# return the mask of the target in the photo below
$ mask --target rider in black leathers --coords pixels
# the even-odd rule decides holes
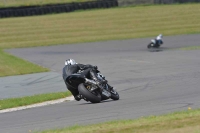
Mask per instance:
[[[90,78],[94,80],[98,84],[100,84],[100,82],[97,77],[97,71],[98,73],[97,66],[89,65],[79,64],[74,61],[76,60],[70,59],[69,59],[65,61],[65,67],[63,69],[63,79],[68,89],[72,94],[77,101],[81,100],[81,96],[79,94],[78,90],[73,88],[73,87],[68,85],[66,82],[66,78],[72,74],[77,73],[78,73],[80,69],[81,71],[81,73],[80,74],[88,78]],[[108,85],[111,89],[114,88],[109,85]],[[106,79],[105,82],[107,82]]]

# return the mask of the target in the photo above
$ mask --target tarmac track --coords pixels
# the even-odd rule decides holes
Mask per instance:
[[[84,101],[76,102],[77,101],[65,102],[58,104],[35,108],[13,112],[0,114],[0,132],[5,133],[25,133],[30,131],[36,131],[80,124],[82,125],[102,122],[120,119],[134,119],[144,116],[165,114],[176,111],[185,110],[190,106],[192,109],[200,107],[200,58],[200,50],[179,50],[178,48],[189,46],[200,46],[200,35],[183,35],[181,36],[174,36],[164,37],[164,44],[161,51],[157,52],[149,52],[146,47],[151,38],[136,39],[130,40],[101,42],[69,45],[60,45],[48,47],[25,48],[19,49],[5,50],[13,54],[20,57],[35,63],[49,68],[60,76],[54,76],[60,79],[53,78],[50,80],[45,80],[46,84],[50,84],[47,89],[51,86],[52,81],[58,80],[57,84],[62,82],[60,77],[62,68],[64,64],[64,60],[68,58],[73,58],[80,63],[93,64],[98,66],[104,76],[106,76],[111,85],[113,85],[119,93],[120,97],[120,101],[114,101],[110,100],[97,104],[91,104]],[[37,93],[40,88],[42,92],[45,88],[41,82],[38,82],[37,89],[32,88],[32,92]],[[62,90],[64,89],[53,85],[49,91]],[[27,88],[30,84],[26,84]]]

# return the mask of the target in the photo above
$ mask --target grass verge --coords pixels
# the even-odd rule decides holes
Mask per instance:
[[[41,94],[32,96],[28,96],[20,98],[14,98],[4,99],[0,100],[0,110],[11,108],[23,106],[29,105],[37,103],[39,103],[47,101],[59,99],[64,98],[71,95],[72,94],[68,91],[64,92],[50,93],[45,94]]]
[[[187,46],[189,47],[178,48],[181,50],[200,50],[200,46]]]
[[[0,77],[14,75],[20,75],[30,73],[44,72],[49,71],[48,69],[41,66],[36,65],[24,60],[8,54],[4,52],[4,51],[0,49]]]
[[[200,14],[197,12],[200,12],[200,4],[180,4],[178,5],[165,5],[143,6],[121,8],[101,9],[78,12],[66,13],[58,14],[54,15],[36,16],[29,17],[9,18],[1,19],[0,22],[1,27],[0,32],[0,48],[15,48],[22,47],[45,46],[50,45],[65,44],[78,43],[99,41],[112,40],[118,40],[134,38],[149,37],[153,36],[154,37],[160,33],[161,33],[165,36],[168,35],[191,34],[196,33],[200,33]]]
[[[54,4],[60,4],[65,3],[78,2],[93,1],[91,0],[3,0],[5,1],[0,1],[0,8],[3,7],[12,7],[27,6],[34,6],[39,5]]]
[[[159,116],[154,116],[146,117],[135,120],[122,120],[103,123],[85,126],[75,126],[67,128],[51,130],[43,131],[39,133],[95,133],[145,133],[189,133],[187,132],[199,133],[200,131],[200,109],[196,109],[198,110],[191,110],[179,112],[177,112],[165,115]]]

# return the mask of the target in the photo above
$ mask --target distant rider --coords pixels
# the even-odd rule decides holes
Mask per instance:
[[[163,43],[162,39],[163,35],[161,34],[160,34],[156,37],[155,41],[156,39],[156,45],[162,45]]]
[[[74,59],[68,59],[65,61],[65,65],[63,69],[63,79],[66,85],[66,86],[68,89],[72,94],[77,101],[81,100],[82,99],[80,95],[79,94],[78,89],[75,89],[67,84],[66,82],[66,78],[71,75],[77,73],[78,73],[86,77],[94,80],[94,82],[95,80],[98,86],[101,82],[101,80],[100,82],[97,76],[97,72],[100,72],[96,69],[98,69],[97,66],[94,66],[89,64],[87,65],[76,63]],[[109,85],[108,85],[111,89],[114,88]],[[107,82],[106,80],[103,82]]]

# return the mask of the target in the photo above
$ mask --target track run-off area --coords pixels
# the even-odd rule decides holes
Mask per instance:
[[[200,108],[200,58],[200,33],[193,35],[167,36],[163,38],[164,43],[159,52],[151,52],[147,50],[147,45],[152,38],[145,38],[128,40],[99,42],[91,43],[64,45],[51,46],[45,47],[25,48],[4,50],[14,55],[34,63],[51,69],[52,72],[19,76],[11,76],[0,79],[5,81],[1,89],[6,89],[9,95],[0,93],[0,97],[8,96],[12,97],[29,95],[50,92],[62,91],[66,90],[62,77],[62,69],[64,65],[64,61],[69,58],[74,58],[78,63],[97,65],[102,74],[106,77],[110,84],[116,88],[120,96],[120,100],[117,101],[109,100],[96,104],[92,104],[83,100],[79,101],[67,101],[57,104],[4,113],[0,113],[0,133],[26,133],[30,131],[40,131],[48,129],[52,129],[66,127],[79,124],[83,125],[122,119],[135,119],[145,116],[165,114],[177,111],[187,110],[189,106],[191,109]],[[8,80],[14,78],[24,83],[19,85],[16,80]],[[191,49],[192,46],[197,46],[196,50]],[[19,89],[18,93],[13,88]],[[10,92],[15,91],[15,93]]]

